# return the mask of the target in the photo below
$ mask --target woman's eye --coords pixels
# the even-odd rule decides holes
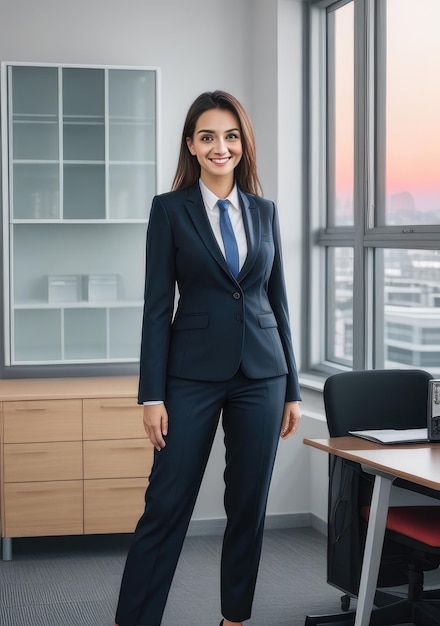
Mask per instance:
[[[207,135],[201,137],[202,141],[207,142],[211,141],[212,139],[212,137]]]
[[[227,139],[231,139],[234,140],[239,139],[239,135],[235,133],[232,133],[227,136]]]

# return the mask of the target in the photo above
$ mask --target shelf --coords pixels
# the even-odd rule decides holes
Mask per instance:
[[[118,160],[114,159],[108,161],[109,165],[130,166],[143,166],[156,167],[156,161],[152,160]],[[59,160],[51,159],[12,159],[12,164],[15,165],[59,165]],[[65,159],[61,162],[65,165],[105,165],[106,161],[104,160],[92,160],[78,159],[74,160]]]
[[[149,119],[136,117],[126,116],[113,116],[109,118],[109,126],[118,125],[128,125],[145,126],[149,126],[154,127],[154,121]]]
[[[9,117],[2,143],[6,175],[5,230],[5,281],[4,288],[5,318],[11,331],[5,335],[5,364],[12,365],[138,362],[143,308],[146,228],[149,208],[157,189],[156,145],[157,141],[156,71],[144,68],[77,67],[73,66],[29,66],[9,64],[4,66],[7,90],[2,95],[2,103]],[[83,276],[94,277],[88,283]]]
[[[50,218],[44,219],[42,218],[14,219],[10,221],[10,225],[29,225],[31,224],[36,227],[47,225],[71,225],[69,226],[91,224],[102,225],[141,224],[147,224],[149,219],[143,218],[122,218],[113,217],[115,218],[103,219],[81,219],[71,218],[67,219],[55,218]]]
[[[63,124],[78,124],[85,125],[92,124],[105,125],[105,119],[104,115],[84,115],[86,114],[78,115],[80,114],[72,115],[65,115],[64,113],[63,118]]]
[[[104,161],[106,160],[93,160],[75,159],[77,160],[71,159],[64,159],[62,163],[63,163],[63,166],[85,166],[85,165],[93,167],[97,165],[104,166],[106,162]]]
[[[12,158],[12,164],[15,165],[48,165],[46,164],[53,165],[59,165],[59,160],[57,159],[18,159],[14,158],[13,160]]]
[[[98,309],[115,309],[138,308],[143,307],[143,301],[108,301],[98,302],[100,301],[88,302],[82,301],[80,302],[55,302],[51,303],[45,302],[35,302],[17,303],[13,306],[15,310],[45,310],[80,309]]]
[[[14,323],[17,336],[13,354],[15,362],[31,362],[36,359],[41,362],[68,361],[102,361],[113,359],[139,359],[139,342],[142,320],[142,306],[108,309],[99,307],[77,308],[16,309]]]
[[[58,114],[46,114],[42,113],[38,114],[32,113],[14,113],[12,116],[12,120],[13,124],[27,124],[25,123],[42,124],[47,123],[54,124],[58,124],[59,120]]]
[[[128,357],[114,358],[106,358],[89,360],[91,359],[67,359],[63,358],[62,363],[64,365],[80,365],[85,366],[91,363],[99,365],[104,365],[110,362],[113,364],[137,363],[140,356],[127,358]],[[60,359],[51,359],[43,360],[38,358],[38,352],[33,357],[25,360],[21,359],[16,361],[12,359],[10,365],[31,366],[60,366]]]

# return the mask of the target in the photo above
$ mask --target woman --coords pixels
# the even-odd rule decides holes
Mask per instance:
[[[297,430],[300,418],[298,378],[291,340],[281,255],[278,220],[275,204],[260,197],[261,189],[257,173],[254,134],[247,114],[239,102],[228,93],[218,91],[201,94],[189,109],[183,131],[179,160],[172,191],[153,198],[147,237],[145,301],[140,366],[139,402],[144,404],[144,427],[156,451],[146,498],[146,509],[138,523],[127,558],[116,616],[117,626],[159,626],[221,413],[225,436],[226,458],[224,503],[227,516],[221,563],[221,595],[223,619],[220,626],[239,626],[250,617],[261,548],[268,491],[279,437],[286,439]],[[173,318],[176,285],[180,298]]]

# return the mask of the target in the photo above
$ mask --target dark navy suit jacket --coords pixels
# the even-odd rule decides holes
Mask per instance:
[[[234,376],[240,366],[247,377],[258,379],[287,374],[286,401],[300,400],[300,393],[297,372],[291,339],[286,292],[282,264],[279,227],[276,208],[273,202],[239,191],[248,248],[247,258],[236,280],[232,275],[212,231],[199,187],[198,182],[191,187],[157,196],[153,199],[147,235],[145,298],[140,367],[139,402],[166,399],[166,375],[202,381],[224,381]],[[176,283],[179,297],[177,308],[174,315]]]

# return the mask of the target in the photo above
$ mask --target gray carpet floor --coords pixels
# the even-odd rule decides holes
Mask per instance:
[[[17,539],[13,541],[13,560],[9,562],[0,561],[0,626],[113,626],[115,608],[129,537],[124,535],[57,538]],[[304,626],[305,615],[336,612],[340,610],[340,592],[326,583],[326,541],[324,536],[310,528],[266,531],[252,619],[248,622],[249,626]],[[186,539],[167,605],[162,626],[218,626],[220,619],[219,584],[219,564],[221,545],[221,536],[193,536]]]

